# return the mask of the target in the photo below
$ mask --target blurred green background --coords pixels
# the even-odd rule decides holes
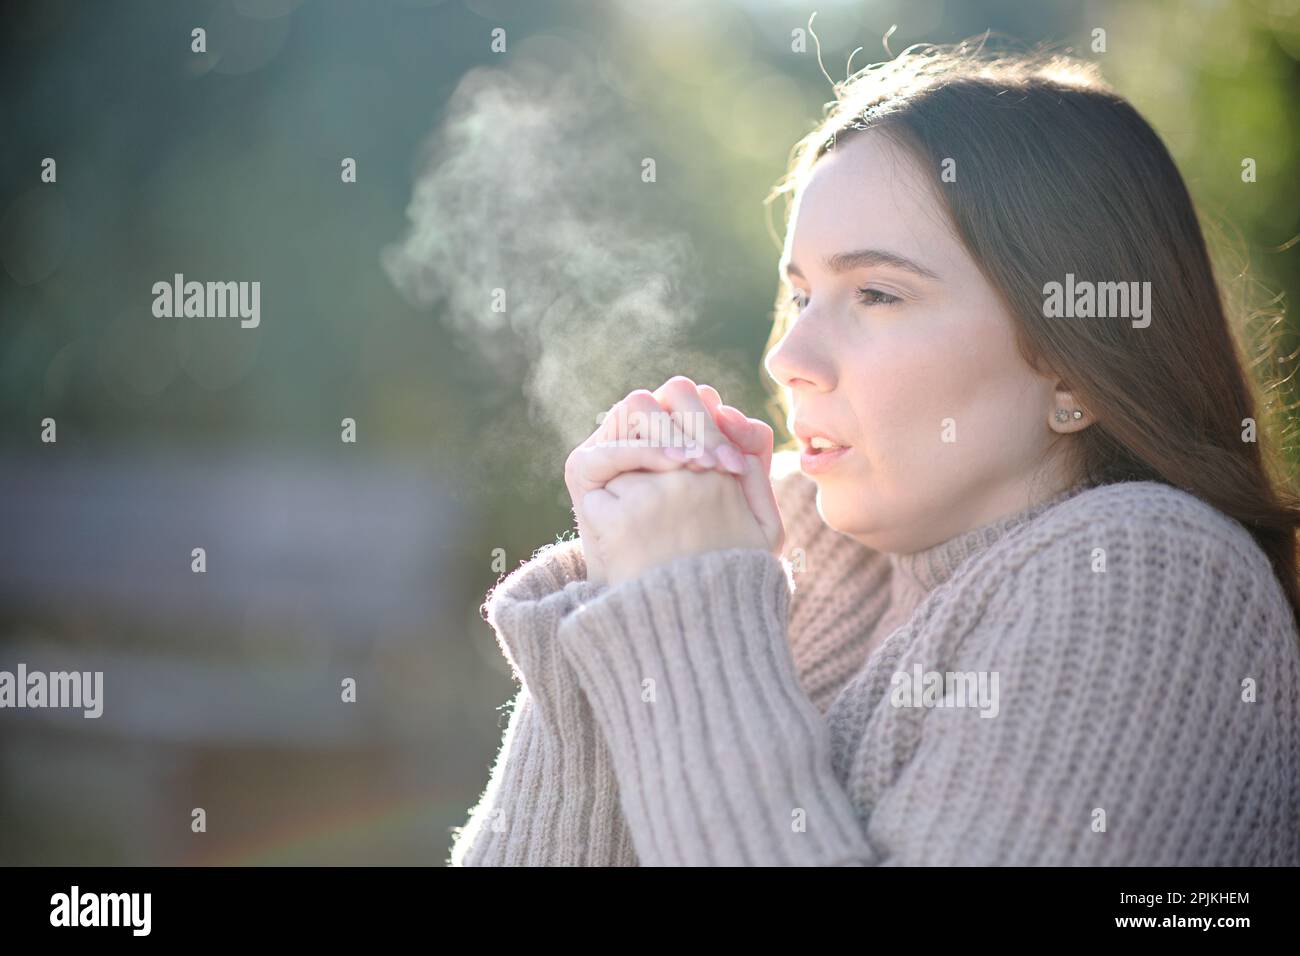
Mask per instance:
[[[0,214],[0,668],[104,670],[105,712],[0,711],[0,862],[10,864],[439,863],[487,779],[515,686],[479,610],[502,551],[509,569],[571,526],[560,472],[565,454],[624,392],[682,372],[717,385],[731,403],[761,413],[766,399],[758,368],[768,330],[778,250],[762,200],[831,93],[810,38],[802,53],[791,40],[814,10],[826,68],[838,81],[854,48],[859,67],[907,44],[955,41],[990,30],[1093,58],[1166,138],[1210,226],[1248,255],[1252,271],[1226,291],[1300,292],[1297,212],[1300,0],[1217,2],[758,2],[513,2],[489,0],[227,0],[188,3],[43,1],[4,8]],[[192,280],[261,282],[261,321],[154,318],[152,286],[179,273]],[[339,701],[344,677],[358,679],[357,703]],[[207,549],[207,573],[191,573],[193,547]],[[206,809],[207,833],[190,832],[194,807]],[[42,419],[57,421],[57,443],[41,442]],[[1241,181],[1244,157],[1257,160],[1258,182]],[[342,419],[356,420],[357,442],[340,441]],[[40,181],[45,157],[57,160],[57,182]],[[341,181],[343,159],[356,160],[356,183]],[[206,30],[206,52],[191,50],[193,28]]]

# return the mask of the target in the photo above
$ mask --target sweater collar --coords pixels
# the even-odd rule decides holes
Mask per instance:
[[[903,554],[892,552],[889,556],[895,575],[927,593],[947,581],[959,567],[972,557],[988,548],[1011,531],[1033,520],[1048,510],[1089,487],[1087,482],[1081,481],[1030,507],[961,533],[942,543],[921,551]]]

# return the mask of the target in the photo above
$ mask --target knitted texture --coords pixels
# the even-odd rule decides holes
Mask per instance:
[[[1075,488],[911,556],[878,553],[825,526],[815,508],[815,485],[796,472],[776,482],[788,542],[783,559],[746,549],[684,557],[610,589],[588,584],[577,541],[546,548],[492,591],[486,606],[498,640],[522,684],[488,787],[457,839],[450,862],[468,865],[1300,865],[1300,648],[1291,612],[1266,556],[1243,527],[1188,493],[1150,481]]]
[[[555,634],[561,618],[599,590],[588,581],[580,542],[575,539],[543,548],[491,592],[483,608],[502,651],[520,684],[489,784],[464,827],[460,829],[449,860],[452,865],[493,866],[520,865],[636,865],[631,840],[618,805],[618,795],[609,752],[571,669],[560,654]]]

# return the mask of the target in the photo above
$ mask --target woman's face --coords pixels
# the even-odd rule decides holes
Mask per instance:
[[[766,361],[769,373],[788,390],[791,429],[801,442],[803,470],[817,482],[819,513],[832,527],[877,550],[907,553],[933,546],[961,532],[1023,509],[1066,484],[1055,462],[1046,478],[1052,487],[1030,486],[1054,435],[1050,425],[1056,380],[1033,371],[1018,353],[1007,309],[952,231],[936,190],[944,188],[937,169],[928,171],[884,133],[873,131],[854,135],[819,160],[797,200],[781,265],[794,289],[799,314]],[[820,452],[810,448],[814,438],[837,447]]]

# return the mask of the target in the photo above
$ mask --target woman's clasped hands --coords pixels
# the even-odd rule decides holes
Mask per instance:
[[[784,543],[784,532],[769,475],[773,446],[772,428],[723,403],[715,389],[678,375],[654,391],[634,390],[608,412],[595,432],[568,456],[564,475],[576,517],[590,582],[615,585],[683,556],[729,549],[757,549],[779,554]]]

